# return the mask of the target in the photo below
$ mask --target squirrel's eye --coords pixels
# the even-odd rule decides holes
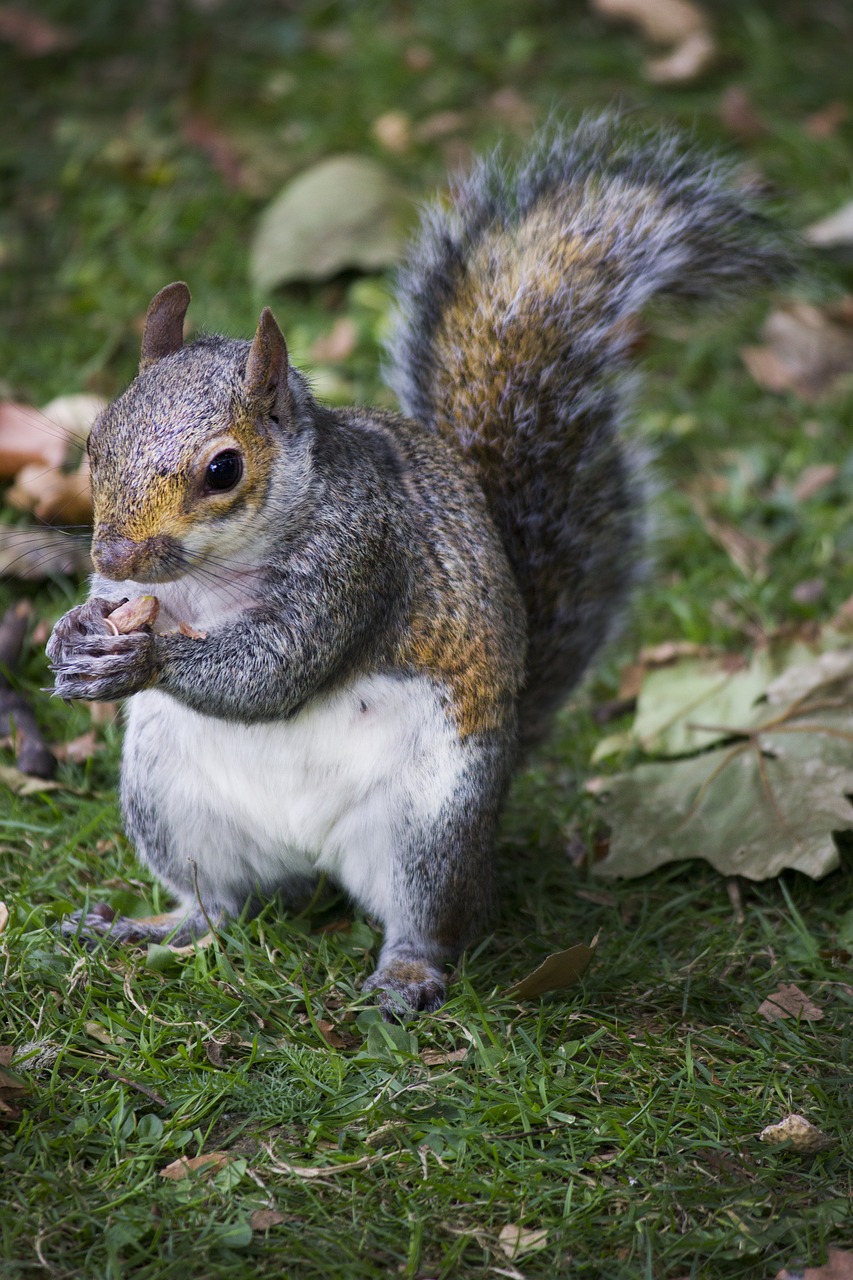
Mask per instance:
[[[242,458],[239,452],[235,450],[225,450],[214,457],[208,465],[205,474],[205,484],[208,489],[218,492],[223,492],[234,488],[241,478],[243,473],[243,465]]]

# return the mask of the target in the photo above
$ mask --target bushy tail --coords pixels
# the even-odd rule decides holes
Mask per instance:
[[[398,323],[390,347],[389,379],[406,413],[456,439],[476,467],[525,599],[529,621],[528,671],[521,709],[523,743],[530,745],[545,736],[554,712],[617,622],[642,559],[642,469],[619,434],[627,383],[618,376],[629,363],[633,316],[657,293],[693,298],[730,293],[787,271],[788,250],[726,167],[702,157],[671,135],[632,132],[611,116],[543,133],[514,169],[496,155],[484,160],[452,191],[452,202],[430,209],[401,276]]]

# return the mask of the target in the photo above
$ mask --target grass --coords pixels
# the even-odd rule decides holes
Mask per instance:
[[[386,1027],[359,993],[378,935],[339,899],[301,916],[235,923],[197,954],[84,952],[57,942],[52,926],[89,893],[125,910],[160,906],[121,835],[115,793],[121,727],[109,725],[92,760],[62,766],[63,790],[0,798],[0,895],[12,912],[0,939],[1,1045],[14,1045],[20,1119],[0,1123],[0,1271],[11,1280],[40,1276],[176,1280],[247,1276],[438,1277],[770,1278],[781,1266],[824,1261],[828,1246],[851,1248],[851,983],[843,952],[853,950],[853,877],[849,865],[819,885],[798,876],[741,888],[740,912],[723,881],[699,863],[604,888],[565,856],[570,836],[594,836],[594,801],[581,790],[598,730],[589,707],[616,691],[619,664],[643,642],[683,638],[741,650],[774,627],[829,617],[850,592],[853,441],[850,391],[811,404],[759,391],[739,362],[738,346],[754,341],[767,304],[758,299],[725,322],[655,318],[637,421],[662,474],[656,566],[628,634],[514,791],[501,838],[502,911],[493,934],[468,956],[445,1009],[406,1027]],[[699,84],[664,90],[643,83],[640,42],[626,29],[605,27],[581,5],[321,4],[236,6],[79,6],[44,0],[40,12],[76,35],[74,49],[36,61],[3,56],[0,151],[4,391],[36,403],[76,389],[116,393],[132,374],[139,342],[134,324],[154,290],[179,275],[191,280],[197,324],[231,333],[250,333],[262,302],[246,282],[247,238],[258,212],[287,176],[326,153],[348,149],[377,153],[418,197],[440,180],[450,157],[437,141],[388,157],[370,132],[378,115],[402,108],[416,121],[449,109],[467,113],[455,145],[483,145],[515,126],[494,107],[494,93],[510,86],[540,114],[622,101],[646,115],[690,124],[708,142],[730,146],[716,116],[722,89],[735,81],[747,87],[768,126],[746,155],[778,188],[791,223],[800,226],[850,199],[852,123],[817,142],[802,128],[806,115],[849,95],[850,13],[844,5],[715,4],[722,53],[719,68]],[[390,286],[362,279],[286,293],[275,305],[298,359],[341,313],[356,321],[359,345],[345,365],[314,371],[336,399],[381,399],[376,369]],[[548,953],[602,929],[597,958],[576,991],[520,1005],[501,993]],[[710,494],[717,517],[770,543],[769,575],[746,579],[710,537],[686,490],[710,474],[724,479]],[[836,1141],[814,1157],[764,1146],[756,1134],[791,1110],[803,1113]],[[185,131],[189,114],[206,118],[240,151],[244,180],[232,190]],[[824,1008],[824,1020],[764,1022],[756,1008],[782,982],[795,982]],[[35,697],[49,738],[64,741],[88,729],[88,712]],[[840,465],[839,480],[805,503],[792,496],[804,468],[827,461]],[[160,1175],[173,1159],[227,1151],[231,1163],[175,1182]],[[29,589],[43,618],[58,615],[83,586],[60,581]],[[805,286],[817,298],[851,285],[849,267],[835,262]],[[20,678],[33,693],[47,682],[43,657],[33,649]],[[825,589],[812,604],[796,603],[794,587],[819,576]],[[414,70],[404,54],[415,45],[433,51],[430,66]],[[529,1230],[515,1258],[504,1228]]]

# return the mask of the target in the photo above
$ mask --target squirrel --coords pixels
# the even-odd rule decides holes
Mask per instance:
[[[91,598],[58,620],[47,647],[59,698],[129,699],[120,774],[125,827],[141,858],[179,900],[174,912],[147,920],[111,917],[103,906],[65,920],[67,934],[184,942],[275,897],[297,903],[325,872],[385,929],[377,969],[366,981],[389,1017],[436,1009],[446,997],[446,969],[484,928],[494,907],[495,832],[511,776],[526,753],[546,739],[557,711],[620,621],[644,558],[643,462],[623,431],[634,318],[655,294],[695,298],[735,292],[784,275],[790,258],[784,239],[731,169],[662,132],[638,132],[609,116],[544,129],[515,165],[493,153],[427,212],[400,275],[388,378],[404,413],[323,407],[289,360],[284,337],[267,307],[250,342],[209,335],[183,345],[189,289],[180,281],[160,290],[147,309],[138,377],[94,424],[89,440],[94,509]],[[116,635],[105,619],[123,601],[154,594],[161,608],[155,625]]]

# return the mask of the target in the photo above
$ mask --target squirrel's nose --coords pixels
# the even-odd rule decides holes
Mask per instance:
[[[104,576],[118,581],[133,578],[142,550],[139,544],[127,538],[96,533],[92,547],[92,559],[96,570]]]

